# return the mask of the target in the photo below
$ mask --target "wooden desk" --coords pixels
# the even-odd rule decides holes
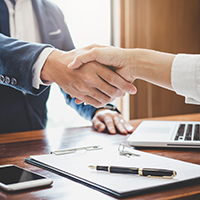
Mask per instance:
[[[118,134],[114,135],[110,135],[106,133],[99,133],[95,131],[90,127],[84,127],[82,128],[73,128],[67,129],[59,128],[28,132],[24,132],[5,134],[0,134],[0,164],[7,164],[11,163],[19,166],[39,173],[53,179],[54,183],[51,187],[40,189],[29,190],[12,194],[5,193],[4,191],[0,190],[0,199],[12,199],[16,200],[18,199],[22,200],[35,199],[60,200],[65,199],[69,200],[84,199],[100,200],[115,199],[98,191],[89,188],[60,176],[26,163],[24,162],[24,158],[28,157],[35,154],[42,154],[49,153],[51,149],[68,148],[88,145],[89,144],[93,144],[116,145],[122,142],[125,142],[129,136],[125,136]],[[200,199],[200,184],[190,185],[182,187],[159,191],[152,193],[144,194],[127,199],[142,199],[140,200],[151,199]],[[200,164],[200,149],[150,149],[144,148],[140,150],[152,153],[193,163]],[[190,115],[184,115],[155,118],[151,119],[168,120],[181,120],[200,121],[200,114],[192,114]],[[135,128],[143,120],[132,120],[131,123]]]

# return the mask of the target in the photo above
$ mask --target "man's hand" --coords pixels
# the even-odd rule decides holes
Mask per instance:
[[[134,129],[132,126],[123,119],[122,115],[115,111],[114,111],[107,109],[100,109],[98,110],[97,110],[92,120],[93,127],[97,130],[97,131],[102,132],[106,130],[106,127],[110,134],[116,134],[117,132],[117,131],[125,135],[129,133],[132,133]]]
[[[114,100],[115,98],[124,96],[126,91],[127,92],[135,93],[136,91],[135,87],[129,82],[125,80],[113,71],[105,66],[96,62],[90,62],[84,65],[80,68],[74,70],[67,67],[80,53],[83,53],[91,47],[75,50],[69,52],[65,52],[57,50],[55,50],[50,54],[45,63],[42,69],[41,74],[41,80],[49,82],[55,82],[66,92],[70,95],[76,97],[81,101],[92,105],[96,107],[101,107]]]

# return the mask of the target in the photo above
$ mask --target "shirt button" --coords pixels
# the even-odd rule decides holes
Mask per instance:
[[[5,82],[6,84],[10,84],[10,78],[7,76],[5,76]]]
[[[11,85],[15,86],[16,84],[17,86],[17,80],[15,78],[11,78]]]
[[[5,82],[5,78],[4,75],[0,75],[0,82],[4,82],[3,83]]]

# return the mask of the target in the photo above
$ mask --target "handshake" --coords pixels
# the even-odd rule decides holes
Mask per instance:
[[[143,49],[125,49],[108,46],[92,45],[81,49],[76,49],[69,52],[65,52],[57,50],[53,51],[48,58],[41,72],[41,79],[44,81],[55,82],[66,92],[73,97],[76,97],[76,103],[79,104],[84,102],[92,105],[96,107],[102,107],[113,100],[118,97],[123,97],[125,93],[136,94],[137,90],[133,84],[134,80],[139,79],[145,80],[152,83],[172,90],[171,81],[171,68],[175,55],[173,54],[163,53],[151,50]]]

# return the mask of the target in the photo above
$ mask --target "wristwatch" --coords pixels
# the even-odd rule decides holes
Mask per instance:
[[[114,111],[116,111],[121,114],[119,110],[113,105],[111,104],[107,104],[107,105],[99,109],[105,108],[103,109],[108,109]]]
[[[102,107],[96,109],[92,116],[92,118],[93,118],[97,110],[98,111],[100,109],[107,109],[118,112],[120,115],[121,113],[117,108],[116,106],[115,108],[115,106],[111,104],[107,104],[106,106]]]

